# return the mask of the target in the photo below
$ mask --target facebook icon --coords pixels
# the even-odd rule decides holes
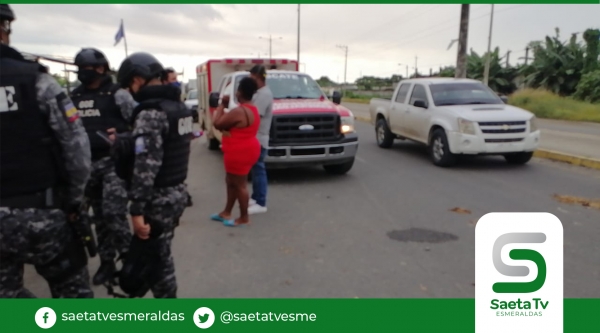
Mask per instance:
[[[48,307],[43,307],[38,310],[37,311],[35,315],[35,321],[38,326],[43,329],[47,329],[52,327],[55,325],[57,318],[56,314],[53,309],[52,309]]]

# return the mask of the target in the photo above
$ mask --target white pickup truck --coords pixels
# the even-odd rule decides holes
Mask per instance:
[[[524,164],[528,162],[539,145],[540,133],[536,125],[535,116],[530,112],[507,104],[490,89],[479,81],[467,79],[437,78],[403,80],[397,87],[391,100],[371,99],[369,108],[371,121],[376,127],[376,137],[378,145],[384,149],[392,146],[394,139],[408,139],[428,145],[431,158],[434,164],[440,166],[450,166],[455,163],[459,154],[478,155],[503,155],[508,163],[517,164]]]

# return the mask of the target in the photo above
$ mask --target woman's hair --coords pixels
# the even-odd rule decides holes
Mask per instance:
[[[248,101],[252,100],[253,96],[256,92],[258,90],[258,86],[256,82],[251,78],[249,77],[245,77],[240,81],[239,85],[238,90],[243,98]]]

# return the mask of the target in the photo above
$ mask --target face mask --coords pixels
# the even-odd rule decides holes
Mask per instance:
[[[78,71],[78,80],[84,85],[88,85],[94,82],[101,74],[92,69],[82,69]]]
[[[180,82],[176,81],[177,82],[172,82],[171,85],[178,87],[182,86],[181,85]]]

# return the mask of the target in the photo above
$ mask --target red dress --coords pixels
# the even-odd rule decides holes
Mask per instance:
[[[260,116],[255,105],[247,104],[243,104],[239,106],[251,110],[254,116],[254,122],[247,127],[241,128],[234,127],[229,130],[230,136],[223,135],[222,140],[222,150],[224,154],[224,164],[226,172],[235,175],[247,175],[258,160],[261,152],[261,146],[256,136],[260,125]]]

